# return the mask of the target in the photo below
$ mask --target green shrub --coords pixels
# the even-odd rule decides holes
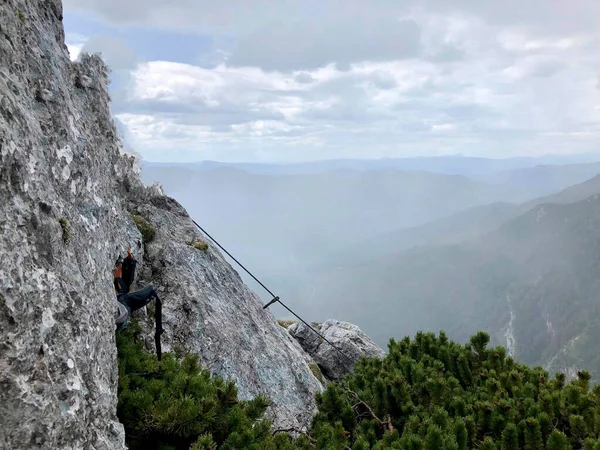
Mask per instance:
[[[126,431],[128,445],[133,449],[206,449],[249,449],[290,450],[296,448],[308,448],[306,439],[294,440],[285,436],[273,436],[270,422],[264,419],[263,415],[269,403],[266,398],[260,396],[248,401],[242,401],[237,398],[237,389],[234,382],[211,376],[209,372],[200,368],[197,356],[189,354],[180,360],[170,353],[164,354],[161,362],[154,355],[145,351],[139,325],[133,320],[125,330],[117,334],[119,366],[119,384],[117,414]]]
[[[313,374],[319,381],[319,382],[323,383],[324,380],[323,375],[320,369],[317,364],[311,363],[310,362],[309,367]]]
[[[161,362],[144,350],[138,325],[134,322],[118,336],[119,372],[118,416],[124,424],[130,449],[190,449],[194,450],[239,449],[274,450],[400,449],[415,450],[547,450],[600,449],[600,386],[589,387],[590,374],[582,370],[575,381],[567,385],[561,373],[552,380],[540,366],[532,368],[516,363],[502,347],[488,348],[489,337],[484,333],[477,333],[466,346],[451,342],[444,334],[418,333],[414,339],[390,340],[386,358],[364,358],[342,382],[329,384],[326,390],[316,396],[318,409],[308,436],[293,438],[281,430],[272,430],[268,421],[262,418],[268,403],[262,396],[250,401],[240,401],[234,384],[213,376],[199,367],[197,356],[184,356],[181,360],[167,352]],[[317,378],[322,374],[315,364],[309,366]]]
[[[24,24],[26,20],[26,18],[22,10],[20,9],[18,9],[17,14],[20,21]]]
[[[65,244],[69,242],[71,237],[71,233],[69,224],[66,218],[59,218],[58,221],[61,227],[62,231],[62,237],[63,241]]]
[[[195,241],[190,244],[190,245],[195,248],[202,251],[207,251],[209,248],[209,244],[203,241]]]
[[[150,242],[154,239],[155,235],[155,228],[148,220],[138,213],[132,214],[132,218],[135,224],[140,232],[142,236],[142,241],[145,245]]]
[[[489,336],[485,333],[476,333],[468,345],[462,345],[448,340],[446,336],[419,332],[414,339],[390,340],[386,357],[382,360],[375,358],[363,359],[341,383],[331,383],[322,394],[317,394],[318,413],[312,423],[312,437],[326,448],[336,441],[336,448],[450,450],[482,449],[512,450],[531,449],[547,450],[596,449],[600,428],[600,385],[589,389],[590,373],[581,370],[577,379],[566,386],[560,373],[554,380],[540,367],[531,368],[517,363],[501,347],[488,348]]]

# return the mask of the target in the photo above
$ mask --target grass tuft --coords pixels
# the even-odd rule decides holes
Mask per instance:
[[[142,241],[145,245],[150,242],[154,239],[155,235],[155,228],[148,220],[138,213],[132,214],[132,218],[135,224],[140,232],[142,236]]]
[[[283,327],[287,329],[288,328],[292,325],[298,322],[290,320],[277,320],[278,324]]]
[[[66,218],[59,218],[58,221],[60,225],[62,230],[62,234],[63,242],[66,244],[70,241],[71,235],[70,227],[68,222]]]
[[[203,241],[195,241],[191,243],[190,244],[190,245],[198,250],[207,252],[206,251],[209,249],[209,244]]]
[[[323,383],[324,380],[323,375],[317,364],[311,363],[310,362],[309,367],[313,374],[319,381],[319,382]]]

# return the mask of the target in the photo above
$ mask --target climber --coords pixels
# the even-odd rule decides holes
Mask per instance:
[[[155,307],[155,319],[156,325],[155,340],[158,358],[160,361],[161,357],[160,335],[165,331],[162,327],[162,303],[155,290],[151,285],[137,291],[129,292],[134,279],[137,262],[133,256],[129,248],[128,253],[126,258],[118,257],[113,274],[115,291],[117,296],[117,308],[115,317],[115,321],[117,326],[117,331],[123,330],[127,325],[128,320],[133,312],[147,305],[154,299],[156,304]]]

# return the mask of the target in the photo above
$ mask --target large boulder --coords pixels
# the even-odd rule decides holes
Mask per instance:
[[[335,347],[332,346],[303,323],[295,323],[288,327],[288,331],[300,344],[319,366],[324,375],[329,379],[337,381],[342,379],[345,375],[353,370],[355,364],[364,357],[375,357],[382,358],[386,353],[376,344],[357,326],[353,324],[330,319],[321,325],[317,324],[312,325],[326,340],[332,343]]]

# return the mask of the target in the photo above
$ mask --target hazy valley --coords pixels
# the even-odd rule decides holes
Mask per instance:
[[[446,330],[451,338],[463,341],[479,329],[489,331],[494,343],[505,346],[518,360],[555,369],[585,366],[595,370],[600,369],[591,349],[595,334],[598,253],[597,230],[600,223],[600,183],[598,163],[535,165],[535,160],[512,162],[516,167],[505,171],[511,160],[497,162],[456,158],[445,161],[429,158],[435,172],[402,170],[402,160],[384,165],[332,162],[329,171],[323,162],[317,167],[226,167],[218,165],[180,166],[146,166],[142,174],[146,182],[159,181],[167,193],[182,202],[199,222],[294,308],[312,321],[333,316],[359,324],[383,348],[390,337],[401,338],[421,330]],[[286,311],[274,309],[283,318]]]

